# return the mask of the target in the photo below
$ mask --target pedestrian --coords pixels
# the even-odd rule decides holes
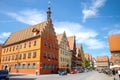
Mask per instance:
[[[120,77],[120,67],[118,71],[119,79]]]
[[[112,72],[113,77],[116,73],[114,69],[113,68]]]
[[[108,72],[107,72],[110,77],[111,75],[111,71],[109,69]]]
[[[36,71],[36,75],[38,75],[38,68]]]

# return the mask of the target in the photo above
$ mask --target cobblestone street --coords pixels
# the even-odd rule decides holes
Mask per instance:
[[[81,73],[75,74],[69,74],[64,76],[60,76],[57,74],[43,75],[38,76],[34,75],[24,75],[26,74],[22,75],[21,73],[21,75],[11,76],[14,74],[11,74],[10,79],[11,80],[49,80],[47,79],[52,80],[114,80],[114,77],[111,77],[105,74],[96,72],[97,71],[92,71],[90,72]]]

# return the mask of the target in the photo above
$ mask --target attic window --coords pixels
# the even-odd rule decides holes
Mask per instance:
[[[33,35],[34,36],[36,36],[39,32],[39,30],[35,28],[32,29]]]

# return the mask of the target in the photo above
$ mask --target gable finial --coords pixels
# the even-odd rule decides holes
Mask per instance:
[[[47,16],[47,21],[50,21],[51,19],[51,13],[50,4],[50,0],[48,1],[48,5]]]

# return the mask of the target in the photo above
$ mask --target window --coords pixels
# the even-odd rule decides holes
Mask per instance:
[[[26,48],[26,43],[24,43],[24,48]]]
[[[18,63],[17,66],[17,68],[21,68],[22,67],[20,63]]]
[[[13,52],[15,48],[15,47],[14,45],[13,48]]]
[[[36,46],[36,39],[34,42],[34,46]]]
[[[3,53],[5,53],[6,49],[5,48]]]
[[[27,58],[26,57],[26,53],[23,54],[23,59]]]
[[[22,68],[26,68],[25,64],[22,64]]]
[[[12,60],[14,60],[14,55],[12,55]]]
[[[21,64],[19,63],[18,63],[13,66],[16,68],[21,68]]]
[[[120,60],[115,60],[114,62],[116,63],[120,63]]]
[[[54,45],[52,43],[52,47],[54,50]]]
[[[47,54],[48,58],[50,58],[50,53]]]
[[[31,56],[31,52],[28,53],[28,58],[32,57]]]
[[[18,44],[16,47],[16,51],[18,48]]]
[[[44,46],[46,46],[46,41],[44,41]]]
[[[120,56],[120,53],[114,53],[114,56]]]
[[[33,52],[33,58],[37,57],[36,56],[36,52]]]
[[[23,58],[22,57],[22,54],[19,54],[19,59]]]
[[[8,56],[8,60],[10,60],[10,56]]]
[[[2,61],[4,61],[4,57],[3,56]]]
[[[47,53],[45,51],[43,55],[45,58],[47,55]]]
[[[7,61],[7,57],[5,57],[5,61]]]
[[[36,64],[34,63],[33,62],[32,68],[36,68]]]
[[[47,64],[46,63],[45,68],[49,68],[49,64]]]
[[[20,46],[20,49],[22,49],[22,43]]]
[[[29,47],[31,47],[31,42],[29,42]]]
[[[7,50],[6,52],[8,52],[8,47]]]
[[[18,55],[17,53],[15,59],[18,59]]]
[[[10,52],[11,50],[11,46],[9,50]]]
[[[45,64],[42,64],[42,68],[45,68]]]
[[[61,60],[62,63],[62,57],[60,58]]]
[[[48,43],[48,47],[50,48],[50,43]]]
[[[14,67],[17,68],[17,64],[15,64]]]
[[[30,64],[29,63],[27,67],[30,68],[31,68]]]
[[[51,58],[54,59],[54,54],[51,54]]]

